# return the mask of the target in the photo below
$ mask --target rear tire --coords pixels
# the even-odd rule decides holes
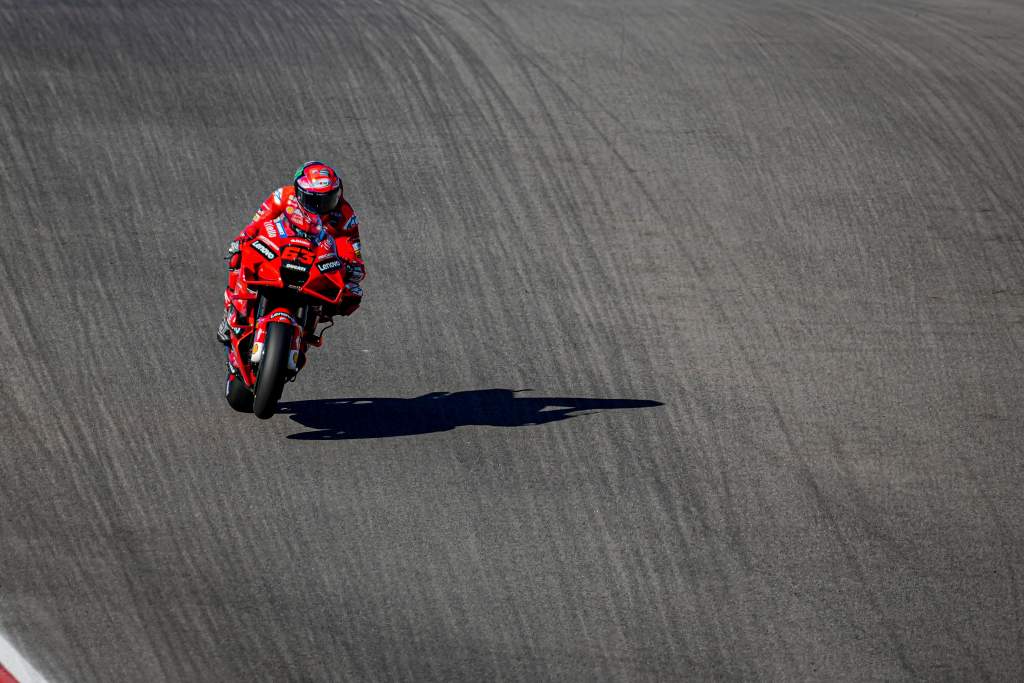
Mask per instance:
[[[261,419],[267,419],[274,414],[277,403],[281,396],[287,373],[293,326],[291,324],[270,322],[267,326],[263,355],[257,373],[253,409],[256,416]]]
[[[253,413],[254,394],[233,372],[229,371],[228,373],[225,393],[227,401],[232,408],[238,412],[249,413]]]

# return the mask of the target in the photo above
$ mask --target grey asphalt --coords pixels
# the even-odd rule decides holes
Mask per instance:
[[[1024,5],[993,0],[875,1],[528,0],[523,2],[73,2],[0,0],[0,630],[50,681],[881,679],[1020,680],[1024,675],[1024,409]],[[266,195],[309,157],[337,163],[362,222],[368,273],[364,308],[333,330],[269,422],[233,412],[223,399],[224,364],[213,334],[220,315],[226,243]]]

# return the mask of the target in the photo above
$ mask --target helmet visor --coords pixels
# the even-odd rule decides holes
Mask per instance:
[[[341,195],[341,188],[339,187],[327,192],[319,192],[315,193],[296,187],[296,195],[303,207],[312,212],[318,214],[325,214],[330,212],[337,208]]]

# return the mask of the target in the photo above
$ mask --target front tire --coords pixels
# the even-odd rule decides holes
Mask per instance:
[[[258,418],[267,419],[274,414],[277,403],[281,396],[287,373],[293,326],[291,324],[271,322],[267,326],[263,356],[258,368],[253,405],[253,411]]]

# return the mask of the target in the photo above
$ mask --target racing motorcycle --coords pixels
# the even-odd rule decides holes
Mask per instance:
[[[241,263],[235,290],[235,309],[227,353],[228,372],[225,393],[228,402],[235,410],[252,413],[264,420],[273,415],[286,382],[293,381],[304,365],[309,347],[321,347],[323,334],[333,323],[329,323],[317,333],[322,305],[339,303],[346,292],[361,295],[359,284],[365,273],[361,260],[347,241],[337,242],[323,230],[309,238],[290,235],[279,222],[277,231],[271,223],[261,235],[241,245]]]

